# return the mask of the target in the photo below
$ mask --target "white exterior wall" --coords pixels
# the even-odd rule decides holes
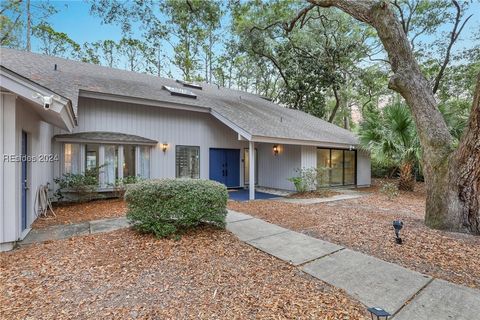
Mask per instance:
[[[78,125],[73,132],[98,131],[116,132],[136,135],[158,141],[157,146],[152,149],[150,156],[150,178],[175,178],[175,145],[200,146],[200,178],[209,179],[209,148],[221,148],[240,149],[240,157],[243,157],[243,149],[248,147],[248,142],[238,140],[238,134],[217,120],[208,113],[180,110],[138,105],[101,100],[81,98],[79,103],[78,114]],[[162,143],[168,143],[168,150],[164,153],[161,149]],[[61,143],[55,143],[55,152],[61,152]],[[243,186],[243,166],[241,161],[240,181]],[[61,173],[61,169],[58,165],[54,174],[58,177]],[[54,134],[66,133],[60,129],[56,129]]]
[[[36,157],[36,161],[27,162],[27,185],[29,189],[27,193],[27,230],[22,233],[21,228],[21,196],[22,192],[21,173],[21,162],[10,162],[3,159],[0,173],[2,185],[0,189],[0,216],[1,220],[0,235],[0,244],[4,243],[0,249],[7,249],[15,241],[24,237],[35,218],[34,207],[35,196],[38,186],[53,182],[53,167],[52,163],[38,161],[38,155],[52,154],[51,141],[53,130],[53,126],[43,121],[30,105],[12,95],[2,95],[0,113],[0,132],[2,132],[1,155],[21,155],[21,147],[22,131],[27,132],[27,154]]]
[[[18,178],[16,175],[16,164],[13,162],[6,162],[3,157],[6,155],[16,153],[16,143],[15,138],[16,134],[15,107],[15,96],[8,94],[0,94],[0,118],[1,146],[2,164],[0,170],[1,181],[0,186],[0,251],[12,249],[12,241],[15,241],[17,237],[17,210],[18,206],[16,200],[16,191],[17,187],[16,182]]]
[[[366,187],[371,185],[371,161],[370,154],[366,151],[362,150],[358,150],[357,153],[357,186],[360,187]]]
[[[286,190],[295,190],[294,184],[286,179],[299,175],[295,170],[301,168],[301,147],[297,145],[278,145],[279,149],[278,155],[274,155],[273,150],[274,144],[266,143],[256,143],[255,146],[258,151],[258,185],[263,187],[272,188],[276,188]]]
[[[317,147],[313,146],[301,146],[301,168],[316,168],[317,166]]]

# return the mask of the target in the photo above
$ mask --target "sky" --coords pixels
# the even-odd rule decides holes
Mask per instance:
[[[89,13],[90,5],[86,1],[80,0],[61,1],[55,0],[49,1],[59,12],[49,18],[49,22],[56,31],[64,32],[77,43],[82,44],[85,42],[92,42],[105,39],[120,40],[122,36],[120,27],[113,25],[107,25],[103,24],[100,18]],[[480,34],[480,0],[474,0],[466,14],[467,15],[473,14],[473,16],[466,26],[463,32],[460,40],[456,45],[456,49],[473,47],[472,37],[475,33]],[[34,52],[39,46],[38,41],[33,41],[32,44]],[[452,27],[449,25],[444,25],[441,31],[447,32]],[[141,31],[134,28],[134,36],[140,37]],[[164,48],[168,55],[172,53],[172,49],[170,45],[168,48]],[[228,23],[228,16],[221,20],[224,25]],[[428,41],[433,40],[427,37],[421,40]],[[172,70],[175,76],[179,70]],[[33,0],[31,4],[42,2]],[[216,49],[220,51],[221,47]]]

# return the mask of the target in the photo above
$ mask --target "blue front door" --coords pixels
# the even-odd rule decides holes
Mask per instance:
[[[224,184],[228,187],[238,187],[240,184],[240,149],[222,149],[210,148],[209,173],[209,178]]]
[[[21,228],[23,232],[27,227],[27,184],[28,180],[27,169],[27,146],[28,148],[27,141],[27,133],[22,130],[21,153],[22,157],[21,168],[21,183],[20,181],[21,189]]]

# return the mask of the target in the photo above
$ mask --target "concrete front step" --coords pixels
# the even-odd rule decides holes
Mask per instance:
[[[57,240],[70,238],[74,236],[78,236],[112,231],[129,227],[130,225],[126,217],[120,217],[118,218],[114,218],[90,221],[72,224],[59,225],[38,229],[31,230],[25,238],[17,244],[21,246],[35,243],[39,243],[52,240]]]

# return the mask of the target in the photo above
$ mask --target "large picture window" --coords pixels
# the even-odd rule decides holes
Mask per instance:
[[[176,178],[185,178],[200,179],[200,146],[176,146]]]
[[[319,185],[341,186],[342,185],[354,185],[356,182],[356,150],[326,149],[319,148],[317,151],[317,168],[328,168],[328,175],[324,179],[324,181],[319,181]]]

